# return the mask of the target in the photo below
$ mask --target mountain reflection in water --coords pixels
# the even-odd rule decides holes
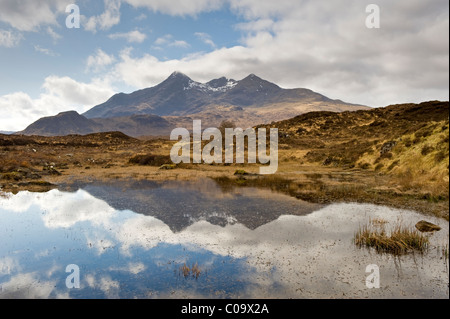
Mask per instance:
[[[217,183],[210,179],[202,179],[204,180],[191,182],[187,181],[182,182],[176,181],[159,182],[143,180],[139,181],[100,182],[73,185],[65,189],[72,191],[82,189],[88,192],[93,196],[106,202],[112,207],[118,210],[124,210],[128,209],[140,214],[154,217],[164,222],[173,232],[178,232],[198,221],[205,220],[214,225],[225,226],[229,224],[239,223],[250,229],[255,229],[276,219],[282,215],[304,215],[319,209],[322,205],[309,203],[264,189],[252,188],[228,189],[224,191]]]

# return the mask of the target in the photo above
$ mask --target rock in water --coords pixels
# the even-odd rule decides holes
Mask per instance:
[[[430,232],[437,231],[441,230],[441,227],[439,226],[423,220],[420,220],[415,226],[419,231],[424,232]]]

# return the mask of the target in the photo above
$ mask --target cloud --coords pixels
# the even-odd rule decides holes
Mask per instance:
[[[115,93],[107,84],[99,80],[94,79],[91,83],[85,83],[79,82],[69,77],[50,76],[46,78],[42,87],[45,89],[47,95],[59,98],[68,104],[81,106],[81,108],[95,105],[104,101],[110,97]]]
[[[200,32],[196,32],[195,35],[198,38],[203,42],[208,45],[212,47],[212,48],[216,48],[216,45],[212,40],[210,35],[206,33]]]
[[[162,45],[168,44],[173,37],[172,35],[168,34],[165,35],[156,39],[154,43],[154,44],[159,46]]]
[[[18,46],[20,42],[23,38],[23,36],[21,33],[3,30],[0,30],[0,47],[2,46],[8,48],[10,48]]]
[[[108,30],[112,27],[120,23],[120,14],[121,0],[104,0],[105,12],[98,16],[93,16],[89,18],[85,18],[83,15],[83,24],[86,30],[91,32],[96,33],[98,29],[103,30]]]
[[[142,21],[146,19],[147,17],[147,15],[143,13],[138,16],[133,19],[137,21]]]
[[[68,77],[49,76],[44,81],[42,87],[44,92],[40,94],[36,99],[23,92],[16,92],[6,95],[0,96],[0,108],[3,114],[0,120],[0,127],[4,130],[16,131],[22,130],[28,125],[42,117],[55,115],[60,112],[71,110],[75,110],[81,113],[98,104],[102,103],[116,93],[107,82],[97,79],[93,79],[91,83],[86,83],[78,82]]]
[[[385,106],[391,104],[439,99],[448,101],[449,69],[448,37],[449,33],[448,1],[436,0],[426,3],[417,0],[404,3],[380,0],[382,28],[369,30],[365,25],[367,15],[364,4],[354,0],[327,2],[306,0],[297,2],[280,0],[275,3],[246,0],[237,2],[229,0],[232,10],[247,20],[237,25],[237,29],[242,31],[241,45],[219,49],[206,53],[199,52],[179,59],[161,60],[149,54],[133,57],[130,51],[121,54],[120,59],[114,66],[114,71],[124,82],[137,88],[152,86],[163,80],[174,70],[182,71],[198,81],[206,81],[221,76],[239,79],[254,73],[285,88],[306,87],[332,98],[374,106]],[[156,40],[154,44],[160,48],[175,41],[170,34]]]
[[[258,19],[247,23],[239,23],[235,25],[235,28],[246,32],[270,31],[272,31],[275,23],[272,19]]]
[[[111,39],[124,39],[129,43],[141,43],[147,38],[146,34],[143,33],[137,30],[136,30],[125,33],[118,33],[110,34],[108,37]]]
[[[60,39],[62,38],[62,36],[54,31],[52,27],[51,29],[50,25],[48,28],[47,26],[47,32],[52,38],[55,42]]]
[[[221,8],[225,1],[217,0],[174,0],[170,1],[162,0],[123,0],[126,2],[136,8],[143,7],[147,8],[152,11],[175,16],[195,16],[200,13],[213,11]]]
[[[54,57],[58,56],[60,55],[56,53],[51,50],[46,48],[42,48],[41,46],[37,45],[34,46],[35,51],[42,53],[46,55]]]
[[[42,0],[38,1],[16,0],[2,0],[0,3],[0,21],[4,22],[16,29],[22,31],[36,31],[42,25],[57,25],[57,15],[64,13],[67,3],[56,0]]]
[[[155,49],[162,50],[162,46],[173,47],[183,48],[187,48],[191,45],[185,41],[181,40],[175,40],[171,34],[167,34],[163,36],[156,39],[152,48]]]
[[[110,65],[115,62],[115,58],[113,55],[109,55],[102,50],[101,49],[97,49],[94,55],[88,56],[86,64],[88,72],[90,70],[91,70],[95,72],[98,72],[104,69],[104,67]]]
[[[173,47],[183,48],[187,48],[191,46],[185,41],[181,40],[176,40],[168,44],[168,46]]]
[[[21,273],[15,276],[11,276],[8,281],[2,283],[2,290],[4,291],[2,294],[2,299],[48,299],[56,286],[57,282],[55,280],[51,281],[41,280],[36,272],[30,273]]]

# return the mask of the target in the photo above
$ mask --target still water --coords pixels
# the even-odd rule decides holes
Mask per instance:
[[[15,195],[2,192],[0,199],[0,298],[302,298],[448,298],[448,259],[443,255],[442,248],[448,246],[448,222],[411,211],[393,209],[381,206],[349,203],[324,206],[308,203],[270,190],[253,188],[222,188],[210,179],[194,182],[172,182],[126,181],[112,183],[98,182],[77,185],[43,193],[20,192]],[[376,218],[383,218],[390,225],[413,225],[420,220],[425,219],[441,226],[442,230],[430,235],[430,248],[426,254],[410,254],[398,257],[355,247],[353,237],[358,228]],[[366,271],[367,265],[376,265],[379,269],[380,288],[367,288],[366,278],[372,274]]]

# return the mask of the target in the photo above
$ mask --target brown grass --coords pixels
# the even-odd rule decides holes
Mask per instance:
[[[405,254],[411,251],[416,251],[423,253],[427,250],[429,242],[428,237],[414,229],[404,227],[400,225],[395,226],[389,234],[384,227],[376,227],[374,228],[372,223],[369,223],[368,225],[361,227],[355,235],[354,242],[360,247],[369,247],[373,248],[380,253],[391,253],[395,255],[400,255]]]
[[[185,263],[180,267],[179,271],[185,278],[189,278],[187,277],[191,276],[196,279],[198,279],[202,271],[201,270],[197,263],[191,265],[191,267],[190,267]]]

